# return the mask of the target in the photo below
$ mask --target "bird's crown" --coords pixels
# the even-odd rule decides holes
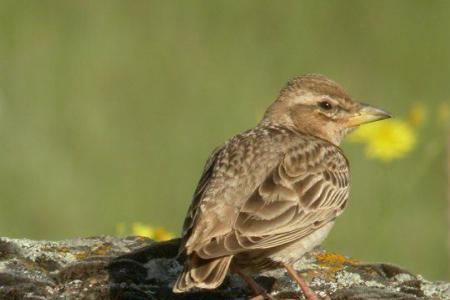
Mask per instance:
[[[297,76],[288,81],[287,85],[281,90],[280,94],[280,98],[288,98],[293,96],[297,96],[303,93],[310,93],[320,95],[327,95],[333,98],[341,99],[345,101],[351,101],[350,97],[340,85],[322,75],[316,74],[307,74],[303,75]]]

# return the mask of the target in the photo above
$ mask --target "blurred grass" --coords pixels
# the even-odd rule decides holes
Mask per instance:
[[[432,111],[419,131],[418,147],[407,158],[389,163],[367,160],[360,145],[345,144],[344,148],[351,162],[353,178],[351,202],[326,243],[327,248],[363,259],[394,262],[433,278],[447,278],[445,172],[444,133],[434,122],[437,106],[449,101],[450,41],[448,34],[450,2],[444,1],[244,1],[0,1],[0,200],[0,235],[49,239],[113,233],[117,223],[147,222],[178,232],[205,159],[213,148],[232,135],[253,126],[288,78],[301,73],[322,73],[339,82],[357,99],[380,106],[400,116],[406,116],[413,103],[420,102]]]

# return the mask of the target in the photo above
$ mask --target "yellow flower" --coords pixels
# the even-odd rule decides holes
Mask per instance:
[[[168,231],[161,227],[156,227],[156,230],[155,228],[153,239],[157,241],[162,241],[169,240],[173,238],[174,238],[174,234]]]
[[[139,222],[135,222],[131,224],[131,232],[128,232],[127,227],[125,223],[122,222],[116,225],[116,235],[123,236],[129,234],[143,237],[147,237],[152,239],[156,241],[163,241],[168,240],[174,238],[174,234],[159,226],[155,227]]]
[[[350,135],[349,141],[355,142],[366,143],[365,153],[370,158],[376,158],[385,161],[390,161],[394,159],[402,158],[408,154],[416,144],[417,137],[411,125],[407,122],[397,119],[392,119],[374,123],[363,125]]]
[[[131,228],[133,236],[134,235],[146,237],[151,238],[155,235],[155,231],[154,231],[153,227],[149,226],[139,222],[133,222]]]
[[[425,107],[422,103],[415,103],[409,112],[408,119],[409,123],[414,126],[418,126],[418,125],[422,124],[425,119],[427,112],[426,108]]]

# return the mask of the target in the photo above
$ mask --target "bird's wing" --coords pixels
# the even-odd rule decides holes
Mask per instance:
[[[316,139],[312,139],[289,150],[265,179],[240,208],[230,231],[221,235],[212,236],[207,242],[203,242],[192,250],[203,259],[231,255],[253,249],[264,249],[279,246],[303,238],[333,220],[341,213],[345,206],[349,191],[349,177],[348,162],[339,148],[324,141]]]
[[[204,192],[208,184],[216,162],[218,155],[222,150],[224,146],[219,146],[213,150],[205,164],[204,168],[196,189],[194,193],[193,198],[183,225],[183,230],[181,238],[181,242],[180,253],[185,251],[184,246],[191,233],[191,231],[194,225],[194,221],[198,212],[200,203]]]
[[[273,168],[279,163],[283,153],[280,148],[285,147],[285,143],[276,143],[275,140],[281,141],[281,137],[289,138],[290,132],[267,128],[259,130],[250,130],[234,137],[213,153],[207,163],[188,212],[183,232],[180,253],[184,252],[188,255],[197,249],[209,243],[211,239],[225,235],[231,232],[242,206],[253,192],[263,181]]]

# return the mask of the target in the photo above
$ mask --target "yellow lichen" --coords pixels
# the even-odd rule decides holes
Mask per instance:
[[[88,258],[90,256],[90,252],[88,251],[78,251],[73,254],[77,260],[82,260]]]
[[[357,260],[352,259],[336,253],[328,252],[321,252],[315,255],[315,257],[317,262],[321,267],[325,267],[329,269],[333,273],[343,268],[347,265],[355,265],[357,262]]]
[[[110,243],[100,243],[102,242],[98,243],[90,249],[89,249],[85,251],[80,251],[76,252],[73,254],[77,260],[82,260],[88,258],[92,256],[107,256],[111,250],[112,246]]]
[[[112,247],[113,246],[109,243],[98,243],[96,247],[91,250],[91,253],[94,255],[103,256],[108,255]]]
[[[70,251],[71,250],[67,247],[63,246],[64,247],[60,247],[56,250],[60,253],[69,253]]]

